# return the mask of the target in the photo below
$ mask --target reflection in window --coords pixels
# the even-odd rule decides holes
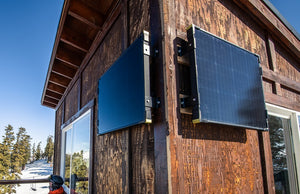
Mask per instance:
[[[298,118],[299,130],[300,132],[300,116],[299,114]]]
[[[72,125],[65,133],[65,153],[64,157],[65,159],[64,172],[64,176],[65,180],[67,180],[65,184],[70,188],[70,193],[86,194],[88,192],[89,162],[90,140],[90,112],[87,113],[89,114],[85,114],[77,120],[70,125]]]
[[[269,116],[269,130],[271,146],[273,166],[276,193],[290,193],[290,191],[297,191],[297,182],[294,180],[297,180],[294,153],[293,148],[293,144],[291,124],[291,120],[275,116]]]
[[[69,178],[70,178],[70,169],[71,153],[71,144],[67,143],[68,144],[64,144],[66,145],[65,158],[65,163],[64,170],[65,180]],[[65,138],[66,138],[65,142],[71,142],[71,134],[72,130],[69,130],[65,132]],[[69,186],[69,183],[68,182],[64,183],[68,186]]]

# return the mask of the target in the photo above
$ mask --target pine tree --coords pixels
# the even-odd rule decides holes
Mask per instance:
[[[5,134],[3,137],[3,141],[1,147],[2,147],[1,152],[1,156],[3,156],[0,160],[1,165],[2,163],[2,173],[1,171],[2,176],[2,180],[12,180],[16,178],[16,174],[12,172],[14,171],[13,168],[14,164],[11,161],[12,157],[13,145],[15,138],[13,130],[13,126],[9,125],[5,128]],[[0,193],[16,193],[15,188],[17,186],[13,185],[8,186],[6,185],[1,185],[0,188]]]
[[[35,143],[33,143],[32,152],[32,161],[35,161],[36,160],[36,156],[35,158],[36,154],[36,148]]]
[[[4,152],[5,153],[4,145],[2,142],[0,145],[0,176],[1,180],[6,179],[4,178],[8,175],[9,171],[9,170],[6,165],[7,160],[5,160],[5,156]],[[0,193],[4,193],[4,189],[7,187],[4,185],[0,185]]]
[[[31,143],[30,145],[31,137],[29,135],[25,135],[24,140],[24,144],[23,142],[25,149],[25,155],[24,160],[22,164],[22,170],[24,170],[25,166],[26,163],[30,161],[31,155]]]
[[[37,146],[36,153],[35,154],[35,158],[36,160],[40,160],[42,156],[41,146],[41,142],[39,142]]]
[[[282,169],[287,168],[286,153],[284,137],[284,130],[282,127],[282,122],[281,118],[273,116],[269,116],[269,126],[270,130],[269,131],[271,142],[272,157],[273,165],[273,169],[275,174],[281,171]]]
[[[77,177],[87,177],[88,175],[88,160],[86,160],[83,156],[83,150],[81,150],[81,151],[72,155],[72,174],[76,174]],[[84,182],[79,182],[76,184],[77,188],[76,187],[76,192],[81,193],[87,193],[88,191],[88,182],[86,181],[82,181]]]
[[[45,146],[44,156],[47,160],[48,164],[50,162],[52,162],[52,158],[54,151],[53,136],[49,135],[51,136],[48,136],[47,141],[46,148]]]
[[[21,127],[18,132],[17,135],[16,144],[15,142],[13,153],[12,162],[14,162],[16,166],[15,172],[22,173],[18,171],[20,171],[25,168],[25,164],[28,162],[30,155],[30,136],[26,134],[26,129]]]

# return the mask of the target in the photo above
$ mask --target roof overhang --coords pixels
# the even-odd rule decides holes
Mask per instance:
[[[121,9],[121,0],[65,0],[58,28],[50,62],[46,80],[41,101],[42,105],[53,108],[57,108],[60,104],[62,99],[66,95],[67,91],[74,82],[75,79],[89,61],[99,44],[105,36],[113,22],[119,14]],[[256,1],[258,0],[233,0],[237,5],[249,12],[257,18],[277,37],[280,37],[280,41],[292,51],[295,55],[297,60],[300,60],[300,47],[299,34],[288,25],[279,14],[276,9],[272,7],[268,0]]]
[[[56,108],[63,97],[67,89],[80,69],[89,59],[91,55],[96,49],[96,44],[99,44],[99,41],[109,26],[108,23],[116,9],[120,4],[119,0],[65,0],[62,12],[50,61],[41,101],[42,105],[52,108]]]

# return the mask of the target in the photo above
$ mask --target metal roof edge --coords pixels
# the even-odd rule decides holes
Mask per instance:
[[[300,41],[300,35],[292,25],[285,19],[272,3],[268,0],[262,0],[263,3],[273,12],[276,17],[280,19],[283,24],[293,33],[296,38]]]

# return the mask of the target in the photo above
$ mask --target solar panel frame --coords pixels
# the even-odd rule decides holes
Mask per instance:
[[[98,82],[98,134],[102,135],[111,132],[142,123],[151,123],[152,121],[151,115],[152,99],[150,95],[150,57],[149,34],[148,32],[144,31],[122,54],[115,62],[101,77]]]
[[[262,81],[262,74],[259,60],[259,56],[218,37],[211,34],[194,25],[187,30],[189,44],[192,48],[190,53],[191,73],[191,84],[193,108],[192,114],[194,123],[200,122],[221,124],[260,130],[267,130],[268,126],[267,121],[267,114],[265,105]]]

